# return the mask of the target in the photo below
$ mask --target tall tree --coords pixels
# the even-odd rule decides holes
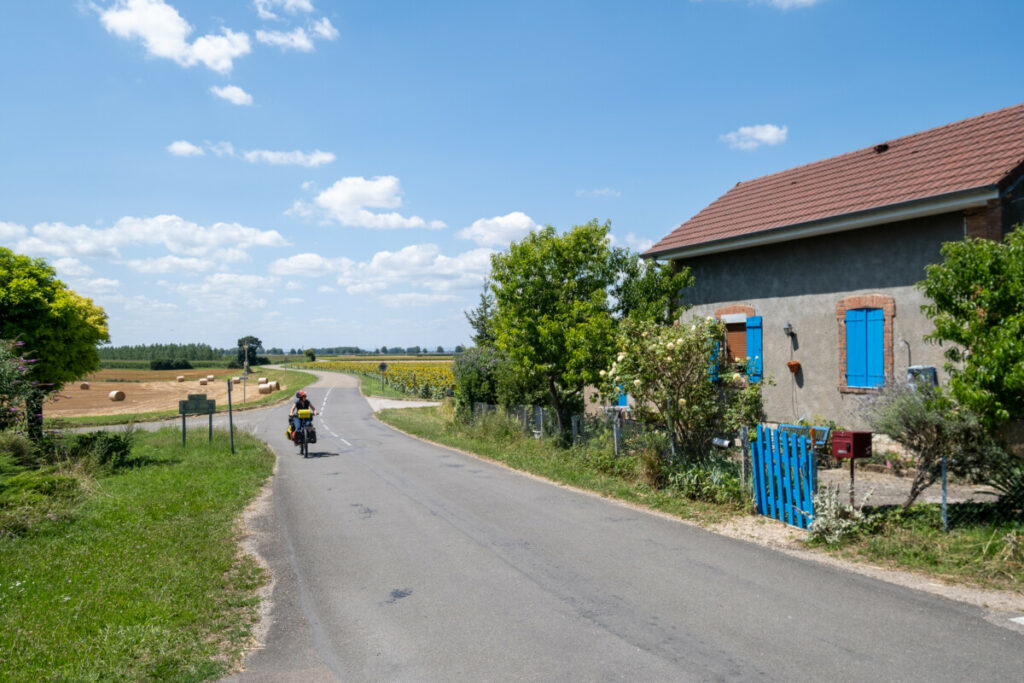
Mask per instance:
[[[551,226],[534,231],[520,242],[511,244],[508,252],[492,255],[491,287],[495,301],[493,324],[496,346],[505,352],[524,376],[539,378],[548,394],[562,434],[567,432],[571,415],[582,410],[584,388],[599,381],[599,371],[609,366],[615,347],[615,326],[609,294],[620,279],[625,251],[611,247],[608,238],[609,224],[600,225],[595,219],[560,236]]]
[[[616,300],[616,310],[621,318],[632,318],[636,320],[644,320],[663,325],[670,325],[678,319],[681,307],[680,300],[683,290],[693,285],[693,277],[687,266],[677,270],[672,262],[661,263],[640,258],[638,255],[630,254],[624,257],[622,277],[614,293]]]
[[[237,343],[238,348],[237,357],[239,363],[243,365],[247,364],[250,366],[257,364],[258,351],[262,351],[262,342],[255,336],[249,335],[239,339]]]
[[[32,259],[0,246],[0,339],[24,341],[24,352],[37,360],[30,373],[31,379],[47,389],[58,390],[67,382],[80,378],[99,367],[98,345],[109,340],[106,313],[90,300],[77,294],[56,278],[56,272],[42,259]],[[31,432],[38,434],[41,428],[42,394],[37,392],[29,402],[28,411]]]
[[[988,426],[1002,426],[1013,420],[1024,420],[1024,230],[1019,226],[1001,242],[975,238],[945,244],[942,249],[943,263],[927,266],[925,279],[917,285],[932,301],[921,308],[935,325],[935,329],[927,338],[937,342],[954,342],[943,352],[948,362],[944,365],[950,376],[949,387],[956,398],[982,416]]]
[[[489,347],[494,345],[495,335],[493,328],[493,318],[495,310],[495,300],[491,290],[491,285],[490,281],[485,281],[480,297],[480,301],[477,307],[464,313],[467,320],[474,331],[472,339],[475,345],[479,347]]]

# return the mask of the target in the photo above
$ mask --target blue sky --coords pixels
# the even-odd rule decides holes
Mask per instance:
[[[476,305],[491,254],[543,223],[565,229],[593,218],[611,221],[615,243],[642,250],[739,182],[1020,102],[1024,94],[1017,67],[1024,2],[1004,1],[739,0],[442,2],[290,0],[49,0],[0,4],[0,245],[48,260],[65,282],[106,309],[113,344],[195,341],[231,347],[239,337],[254,333],[268,346],[454,346],[470,339],[463,311]]]

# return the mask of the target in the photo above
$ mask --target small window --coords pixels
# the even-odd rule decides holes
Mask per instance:
[[[884,310],[877,308],[859,308],[847,310],[845,318],[846,336],[846,383],[848,387],[874,388],[884,386],[884,329],[885,321]]]
[[[728,362],[736,362],[737,357],[741,361],[747,357],[747,347],[746,322],[740,323],[726,323],[726,345]]]

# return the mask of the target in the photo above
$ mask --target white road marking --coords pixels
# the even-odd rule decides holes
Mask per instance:
[[[1020,617],[1012,618],[1010,620],[1013,622],[1024,625],[1024,616]]]

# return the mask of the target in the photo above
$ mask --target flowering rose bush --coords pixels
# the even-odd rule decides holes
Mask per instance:
[[[763,419],[761,384],[747,382],[744,363],[729,362],[724,356],[725,325],[716,319],[695,317],[690,321],[667,326],[626,319],[621,325],[618,340],[618,352],[611,367],[601,373],[605,396],[613,396],[624,390],[633,396],[636,403],[635,411],[640,420],[661,425],[671,430],[675,437],[678,455],[686,462],[705,462],[711,451],[713,437],[735,437],[741,425],[753,425]]]

